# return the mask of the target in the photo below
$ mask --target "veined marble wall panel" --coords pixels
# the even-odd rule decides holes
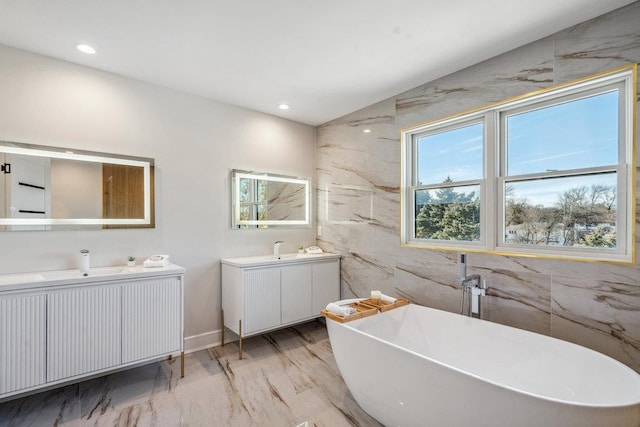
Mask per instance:
[[[412,127],[422,123],[446,117],[547,87],[553,85],[553,38],[546,38],[450,75],[413,89],[397,96],[397,121],[399,128]]]
[[[640,372],[640,287],[636,279],[635,284],[624,284],[606,280],[593,280],[587,277],[570,277],[554,276],[552,282],[552,335],[582,345],[593,348],[611,356]]]
[[[483,319],[551,336],[551,276],[545,274],[516,272],[509,269],[495,269],[480,273],[489,285],[483,308]]]
[[[420,259],[398,259],[395,270],[395,292],[391,294],[406,298],[415,303],[452,312],[460,312],[461,304],[461,290],[456,281],[456,275],[451,273],[455,266],[454,261],[447,256],[446,252],[432,252],[428,258],[424,256]],[[450,268],[442,268],[443,264]]]
[[[640,8],[637,4],[633,4],[568,29],[559,33],[554,37],[555,43],[554,75],[556,83],[562,83],[584,77],[585,73],[593,74],[640,61]]]
[[[388,295],[395,295],[393,287],[394,279],[394,268],[395,258],[389,257],[375,257],[367,254],[353,253],[343,254],[341,261],[341,298],[370,297],[370,290],[378,290]]]
[[[631,5],[411,90],[323,125],[317,130],[317,158],[318,202],[330,205],[326,210],[318,209],[318,223],[323,229],[317,243],[325,248],[342,254],[343,297],[366,296],[374,289],[408,298],[417,303],[454,312],[460,311],[460,290],[457,283],[457,253],[400,247],[400,154],[399,133],[401,129],[586,76],[640,60],[640,2]],[[468,274],[478,273],[487,279],[490,289],[484,301],[484,315],[488,320],[569,340],[609,354],[640,372],[640,266],[580,262],[471,253],[468,258]],[[640,212],[640,197],[637,197],[636,212]],[[640,231],[640,214],[635,219]],[[367,127],[372,133],[361,133]],[[371,204],[365,201],[371,193]]]

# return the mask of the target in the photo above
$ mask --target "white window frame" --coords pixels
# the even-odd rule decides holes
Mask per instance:
[[[475,110],[413,127],[401,131],[401,242],[403,246],[445,250],[451,250],[586,261],[599,261],[621,263],[635,263],[636,137],[636,107],[637,65],[633,64],[610,71],[480,108]],[[504,242],[505,203],[503,189],[506,182],[556,177],[579,176],[606,170],[614,170],[617,174],[616,249],[515,244]],[[618,163],[611,168],[601,167],[538,173],[528,175],[506,176],[506,145],[504,127],[505,117],[512,114],[582,98],[610,90],[618,88],[620,117]],[[484,130],[484,177],[480,181],[481,239],[475,242],[415,238],[415,190],[428,189],[435,185],[417,186],[417,139],[422,136],[451,130],[482,121]],[[453,183],[457,186],[473,183],[477,181],[461,181]]]
[[[418,185],[417,168],[417,140],[422,137],[445,132],[476,124],[483,124],[483,140],[486,141],[487,132],[484,114],[469,114],[435,123],[431,126],[427,126],[412,134],[410,144],[403,144],[403,149],[408,151],[402,155],[406,160],[403,164],[403,176],[405,176],[404,165],[410,165],[406,172],[410,177],[406,199],[409,206],[405,211],[404,220],[402,226],[407,226],[407,232],[411,233],[411,243],[420,246],[426,245],[431,246],[441,246],[445,248],[457,248],[461,243],[470,248],[482,249],[486,247],[488,242],[491,238],[486,231],[488,226],[487,219],[486,204],[482,202],[487,192],[485,188],[486,178],[482,177],[478,179],[461,181],[454,181],[450,183],[431,183],[422,185]],[[415,191],[454,187],[474,185],[479,186],[480,210],[480,239],[476,241],[453,241],[430,239],[419,239],[415,237],[416,222],[415,211]],[[483,168],[486,177],[487,163],[487,144],[483,143]]]

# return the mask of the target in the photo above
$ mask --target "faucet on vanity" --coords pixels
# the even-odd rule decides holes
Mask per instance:
[[[280,253],[279,255],[280,247],[284,242],[282,241],[277,241],[274,243],[273,250],[273,254],[275,259],[280,259]]]
[[[482,280],[480,275],[476,274],[467,276],[466,263],[466,253],[460,253],[459,258],[459,275],[458,282],[462,288],[461,310],[461,314],[465,315],[464,308],[465,296],[468,296],[468,306],[467,315],[476,318],[481,318],[481,297],[485,297],[487,287],[486,280]]]

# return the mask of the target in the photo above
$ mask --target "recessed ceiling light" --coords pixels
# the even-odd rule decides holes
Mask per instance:
[[[94,54],[97,52],[96,51],[93,47],[86,44],[79,43],[75,45],[78,50],[84,53],[89,54]]]
[[[372,131],[369,129],[365,129],[364,128],[363,133],[369,133]]]
[[[291,107],[287,104],[285,104],[283,103],[278,105],[278,108],[282,110],[287,110]]]

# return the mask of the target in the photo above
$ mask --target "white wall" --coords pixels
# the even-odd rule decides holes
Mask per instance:
[[[220,327],[220,272],[219,261],[221,257],[270,253],[273,240],[285,240],[284,252],[293,252],[300,244],[309,245],[315,242],[315,227],[299,230],[252,230],[236,231],[230,229],[229,172],[234,168],[265,171],[313,178],[315,167],[315,128],[256,112],[0,45],[0,140],[65,147],[155,158],[156,168],[156,229],[8,232],[0,234],[0,274],[5,273],[75,268],[76,255],[81,248],[90,248],[92,266],[105,266],[125,263],[127,255],[132,254],[141,259],[153,253],[169,253],[174,262],[187,268],[185,294],[185,333],[186,337],[204,334],[199,340],[188,340],[187,348],[217,341]]]

